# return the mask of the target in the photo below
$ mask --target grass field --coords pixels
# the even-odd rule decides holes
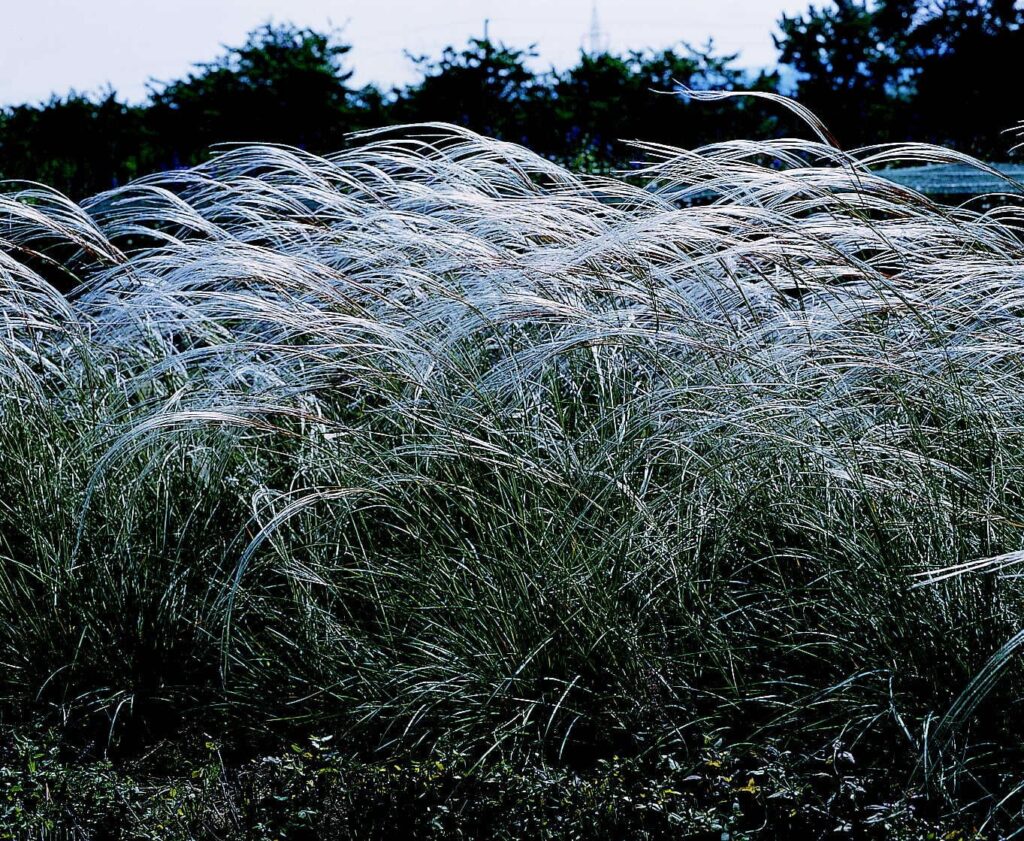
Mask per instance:
[[[425,837],[578,837],[935,837],[996,837],[1020,827],[1024,770],[1020,726],[1024,529],[1024,211],[1010,203],[984,213],[939,205],[872,172],[900,163],[966,163],[961,155],[916,145],[841,153],[822,140],[738,141],[691,151],[639,145],[645,166],[617,179],[575,175],[520,148],[436,124],[371,137],[328,159],[271,146],[228,149],[200,169],[155,176],[76,205],[43,188],[25,184],[0,196],[0,717],[0,811],[16,832],[75,831],[81,837],[314,837],[327,831],[386,837],[398,820]]]

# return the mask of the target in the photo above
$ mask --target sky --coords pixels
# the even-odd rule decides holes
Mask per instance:
[[[214,59],[225,45],[240,45],[247,32],[268,21],[289,22],[318,29],[339,28],[343,40],[353,45],[348,66],[356,70],[355,83],[376,82],[388,87],[415,79],[415,72],[405,53],[436,55],[448,44],[463,45],[469,37],[482,35],[487,18],[491,37],[517,47],[536,43],[540,56],[533,64],[539,69],[569,66],[589,40],[594,0],[267,0],[0,0],[0,104],[41,101],[69,91],[96,92],[108,85],[133,102],[145,98],[147,80],[170,80],[184,76],[194,63]],[[752,68],[773,65],[776,56],[771,37],[781,13],[805,10],[810,0],[596,0],[603,39],[612,50],[669,46],[685,40],[700,45],[713,36],[718,51],[741,52],[741,65]]]

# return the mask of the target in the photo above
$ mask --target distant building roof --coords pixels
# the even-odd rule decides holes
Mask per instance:
[[[966,196],[1013,192],[1024,193],[1024,164],[997,163],[989,166],[1017,182],[1016,186],[1006,180],[964,164],[938,164],[877,170],[877,175],[924,194],[948,196]]]

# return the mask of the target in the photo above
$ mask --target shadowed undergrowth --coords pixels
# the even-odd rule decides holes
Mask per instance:
[[[646,166],[616,180],[575,175],[517,147],[437,124],[376,137],[328,159],[274,146],[230,149],[199,169],[152,177],[76,205],[38,186],[0,196],[0,704],[8,722],[46,715],[72,743],[131,757],[184,726],[255,746],[293,732],[334,733],[353,755],[405,760],[443,754],[478,763],[544,764],[586,772],[613,757],[702,756],[710,738],[850,757],[938,795],[1004,821],[1020,804],[1007,796],[1024,770],[1016,716],[1024,678],[1015,656],[1024,593],[1014,570],[1024,548],[1023,212],[1013,204],[983,213],[937,205],[872,173],[895,162],[966,160],[942,149],[901,145],[848,154],[813,141],[732,142],[690,151],[640,145]]]

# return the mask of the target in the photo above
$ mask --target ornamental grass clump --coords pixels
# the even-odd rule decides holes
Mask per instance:
[[[0,696],[8,718],[45,712],[112,745],[147,741],[183,724],[264,731],[300,727],[341,734],[354,751],[395,756],[445,749],[471,757],[586,765],[606,756],[696,750],[708,734],[811,753],[827,745],[951,786],[981,779],[1021,747],[1014,714],[1024,675],[1008,644],[1022,627],[1024,590],[1012,567],[945,575],[1024,549],[1024,213],[1014,203],[983,213],[939,205],[874,173],[898,162],[974,163],[949,151],[912,144],[843,152],[821,139],[726,142],[691,151],[639,144],[640,167],[615,179],[574,174],[521,148],[441,124],[377,133],[328,158],[273,146],[230,148],[196,169],[152,176],[76,205],[39,186],[0,195],[0,500]]]

